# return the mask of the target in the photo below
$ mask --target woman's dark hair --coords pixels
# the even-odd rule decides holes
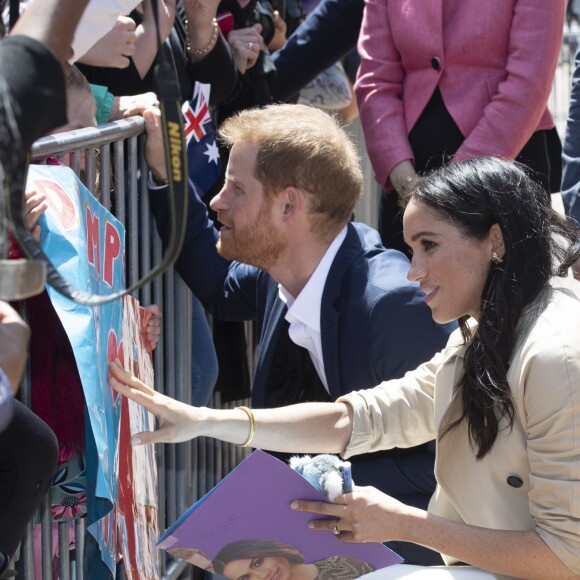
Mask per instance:
[[[296,548],[288,544],[272,541],[256,539],[248,539],[246,540],[240,540],[227,545],[219,552],[213,561],[215,572],[222,575],[226,565],[235,560],[263,558],[264,557],[285,557],[291,565],[301,564],[304,563],[304,557]]]
[[[420,201],[444,218],[448,219],[469,238],[484,239],[493,224],[498,224],[504,237],[505,251],[502,262],[491,264],[481,298],[478,329],[473,337],[465,315],[458,321],[464,340],[469,343],[465,354],[463,375],[460,380],[463,408],[462,416],[447,428],[446,433],[466,419],[470,438],[477,450],[477,459],[483,458],[494,445],[502,417],[512,428],[515,411],[507,378],[507,373],[518,335],[518,326],[523,310],[538,297],[552,276],[565,276],[569,267],[580,257],[580,235],[578,230],[551,208],[550,197],[541,186],[529,177],[525,169],[517,163],[492,157],[481,157],[438,169],[419,181],[410,193],[410,198]]]

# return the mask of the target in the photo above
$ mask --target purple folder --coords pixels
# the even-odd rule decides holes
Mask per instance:
[[[356,558],[367,563],[376,570],[402,562],[401,558],[381,543],[352,543],[340,542],[331,532],[311,530],[308,526],[309,520],[322,517],[311,513],[295,512],[290,509],[291,500],[299,499],[328,502],[327,498],[312,486],[309,482],[283,462],[260,450],[256,450],[217,485],[183,514],[178,520],[159,540],[158,547],[180,554],[178,548],[195,548],[212,560],[224,546],[242,539],[264,539],[289,544],[300,550],[307,564],[333,556]]]

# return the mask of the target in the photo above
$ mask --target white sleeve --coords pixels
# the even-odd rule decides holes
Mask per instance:
[[[74,55],[70,62],[78,60],[84,54],[101,38],[110,30],[112,29],[119,15],[127,15],[141,0],[90,0],[77,27],[73,43]]]

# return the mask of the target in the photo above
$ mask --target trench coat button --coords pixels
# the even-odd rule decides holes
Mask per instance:
[[[521,478],[517,476],[507,476],[507,481],[508,485],[514,488],[519,488],[523,486],[523,482]]]
[[[439,71],[441,68],[441,61],[439,57],[433,57],[431,60],[431,65],[434,70]]]

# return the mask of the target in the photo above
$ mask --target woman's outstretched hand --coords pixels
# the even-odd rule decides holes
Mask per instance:
[[[115,391],[141,405],[156,416],[159,420],[159,426],[155,431],[136,433],[130,441],[135,445],[153,443],[176,443],[190,440],[200,435],[199,423],[203,418],[203,409],[197,408],[178,401],[153,390],[121,367],[119,360],[109,363],[110,379],[110,385]]]

